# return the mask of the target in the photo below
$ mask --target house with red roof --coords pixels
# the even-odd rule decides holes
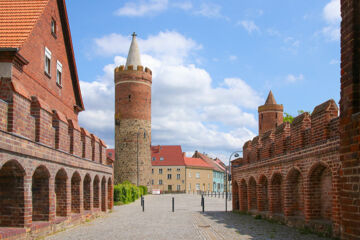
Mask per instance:
[[[182,150],[180,145],[160,145],[156,146],[151,146],[151,162],[152,166],[151,175],[151,185],[152,189],[158,189],[164,192],[185,192],[186,188],[185,181],[185,164]]]
[[[213,167],[201,158],[188,157],[184,157],[186,169],[186,182],[187,192],[189,193],[201,191],[213,191],[212,187],[213,187],[212,183],[213,175]]]
[[[202,159],[204,161],[212,167],[212,172],[213,170],[212,177],[213,175],[212,184],[212,191],[217,192],[221,192],[225,191],[226,168],[224,163],[219,159],[218,158],[214,159],[210,158],[208,155],[199,153],[198,151],[195,151],[193,157]]]

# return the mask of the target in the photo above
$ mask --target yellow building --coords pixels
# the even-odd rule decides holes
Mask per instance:
[[[203,160],[199,158],[192,158],[184,157],[185,164],[186,168],[186,191],[187,193],[191,193],[201,191],[213,191],[212,181],[213,179],[213,168],[207,163]]]
[[[184,159],[182,151],[181,146],[168,146],[161,145],[157,146],[152,146],[151,149],[152,155],[151,160],[152,164],[151,177],[151,185],[152,189],[159,189],[163,192],[185,192],[185,182],[185,166]]]

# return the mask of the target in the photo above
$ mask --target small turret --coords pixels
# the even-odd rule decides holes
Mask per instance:
[[[131,64],[136,71],[137,67],[142,65],[141,62],[140,53],[137,41],[135,31],[132,35],[132,40],[128,54],[127,60],[126,63],[126,68],[128,68]]]
[[[258,107],[259,121],[259,135],[261,135],[270,130],[274,129],[279,125],[283,123],[283,105],[281,104],[277,104],[271,90],[270,91],[266,101],[264,105]]]

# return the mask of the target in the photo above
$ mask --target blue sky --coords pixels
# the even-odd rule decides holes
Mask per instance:
[[[241,149],[244,142],[257,135],[257,106],[263,104],[271,88],[278,103],[282,103],[286,112],[296,116],[298,109],[312,111],[315,106],[331,98],[338,102],[340,93],[340,40],[339,31],[340,17],[339,0],[318,0],[309,2],[301,0],[203,1],[176,1],[168,0],[118,1],[109,0],[97,1],[67,1],[67,7],[78,69],[86,111],[80,114],[80,124],[104,139],[110,147],[113,146],[113,68],[125,62],[132,32],[137,32],[143,65],[153,69],[152,138],[153,144],[181,144],[184,151],[191,152],[197,150],[221,157],[225,161],[232,151]]]

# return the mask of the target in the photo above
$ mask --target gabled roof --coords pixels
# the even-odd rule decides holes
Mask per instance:
[[[160,145],[156,146],[152,146],[151,149],[151,160],[152,166],[184,166],[185,164],[183,155],[182,150],[180,145]],[[160,158],[164,159],[160,161]],[[153,158],[155,158],[154,162]]]
[[[26,40],[30,34],[40,16],[48,3],[48,0],[0,0],[0,48],[20,48]]]
[[[210,165],[202,159],[200,158],[192,158],[184,157],[185,163],[186,166],[193,167],[198,167],[212,169],[212,166]]]
[[[0,0],[0,48],[7,49],[15,49],[20,50],[24,43],[25,43],[43,12],[45,8],[48,4],[49,0]],[[71,36],[66,7],[65,0],[57,0],[64,38],[69,64],[76,102],[78,111],[84,110],[84,108],[77,71]]]
[[[195,151],[194,155],[192,156],[194,157],[203,159],[205,162],[211,166],[213,170],[217,171],[224,172],[224,168],[220,167],[213,159],[204,154],[198,153],[200,152]]]

